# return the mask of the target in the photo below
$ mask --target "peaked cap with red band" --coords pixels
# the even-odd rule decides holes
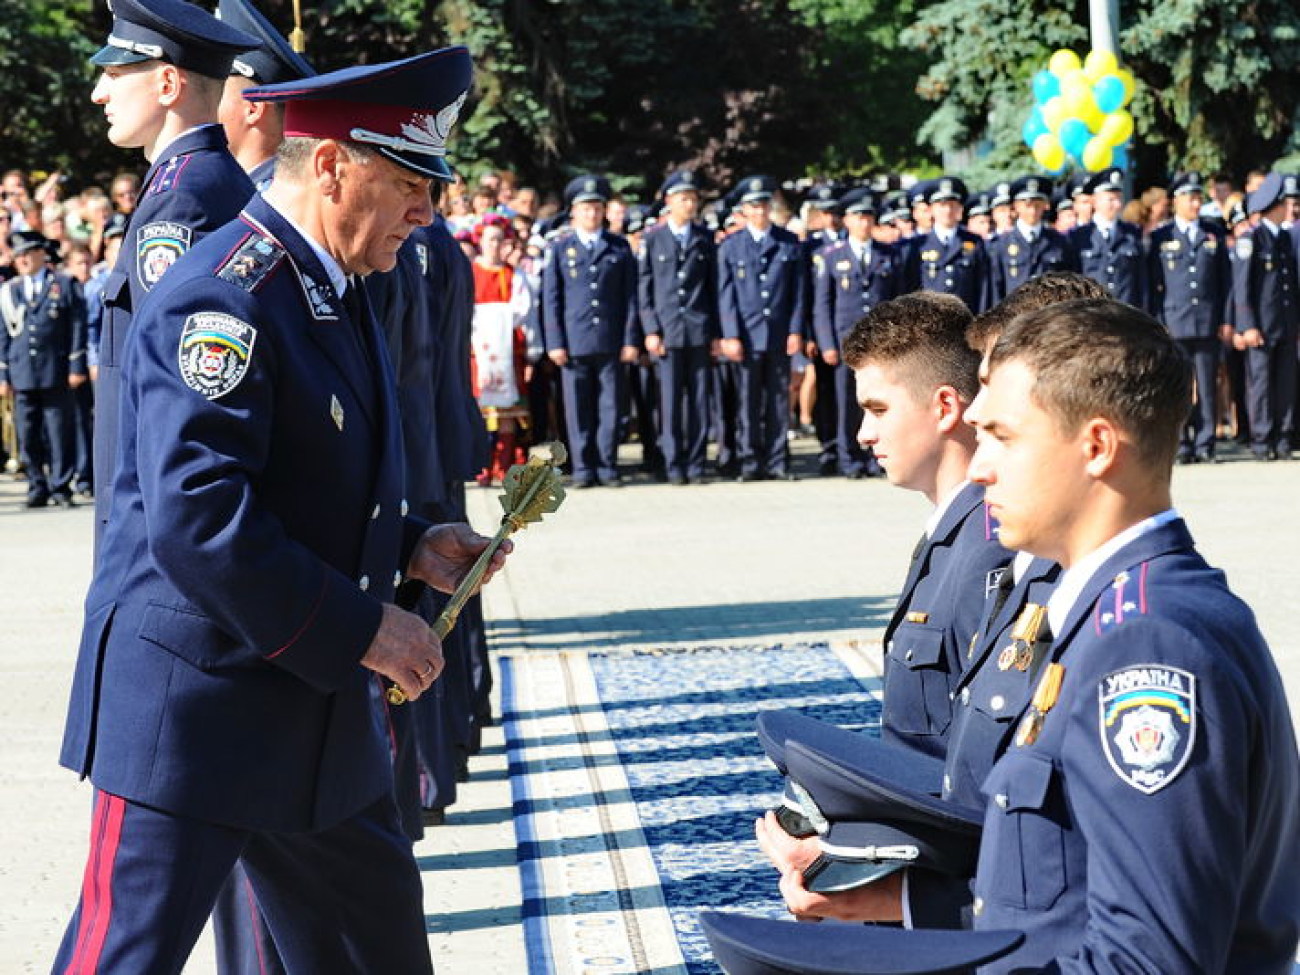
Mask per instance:
[[[304,79],[245,89],[243,98],[253,101],[285,103],[285,136],[335,139],[369,145],[393,162],[422,175],[449,182],[455,175],[445,159],[446,141],[468,93],[472,77],[472,60],[466,47],[452,47],[393,62],[349,68]]]

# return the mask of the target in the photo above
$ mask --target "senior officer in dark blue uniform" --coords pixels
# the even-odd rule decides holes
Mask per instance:
[[[1170,188],[1173,199],[1174,219],[1153,231],[1149,244],[1148,271],[1151,311],[1163,322],[1193,364],[1196,401],[1184,431],[1178,457],[1183,462],[1212,462],[1215,458],[1216,406],[1216,377],[1225,335],[1230,338],[1232,329],[1225,324],[1231,285],[1229,250],[1221,222],[1199,216],[1205,198],[1200,173],[1190,172],[1176,176]]]
[[[220,0],[216,13],[220,20],[259,39],[259,47],[235,57],[225,84],[218,115],[229,142],[229,149],[259,191],[268,188],[274,173],[276,151],[283,138],[283,109],[278,105],[245,100],[242,96],[244,90],[257,85],[274,84],[311,77],[316,73],[312,67],[248,0]]]
[[[1143,245],[1141,228],[1118,218],[1123,203],[1124,173],[1119,169],[1112,169],[1092,175],[1084,185],[1085,192],[1092,198],[1092,221],[1077,225],[1068,237],[1079,259],[1079,271],[1106,287],[1110,296],[1144,310],[1147,306],[1147,260]]]
[[[819,387],[819,396],[828,399],[835,435],[835,452],[832,458],[843,476],[858,478],[881,473],[872,454],[857,441],[862,419],[862,409],[858,403],[853,369],[842,361],[841,349],[857,322],[874,307],[906,290],[903,254],[895,247],[873,242],[872,235],[875,226],[876,200],[867,188],[857,188],[847,193],[842,202],[849,238],[820,251],[813,257],[813,332],[823,360],[831,368],[832,387]]]
[[[1287,210],[1281,175],[1272,172],[1248,199],[1248,211],[1261,217],[1256,227],[1240,236],[1235,246],[1237,259],[1233,268],[1233,292],[1236,329],[1245,348],[1246,398],[1251,430],[1251,450],[1258,460],[1287,459],[1296,445],[1295,408],[1297,377],[1296,344],[1300,313],[1296,258],[1290,232],[1280,226]]]
[[[248,92],[244,96],[287,102],[285,145],[271,189],[185,257],[144,302],[123,363],[122,459],[112,513],[91,587],[61,761],[95,782],[96,801],[89,856],[93,872],[60,950],[56,970],[179,972],[233,863],[241,859],[288,970],[430,971],[419,875],[394,807],[392,773],[379,703],[381,675],[417,698],[437,678],[442,661],[438,643],[423,620],[390,604],[402,575],[448,589],[486,543],[463,526],[436,527],[403,517],[401,440],[390,365],[356,277],[393,266],[401,239],[432,217],[428,179],[446,173],[445,141],[471,81],[469,54],[457,48]]]
[[[604,209],[612,191],[606,178],[595,175],[584,175],[571,180],[564,195],[571,214],[571,228],[552,241],[545,252],[543,276],[543,317],[547,354],[561,371],[574,484],[579,487],[622,485],[616,462],[619,431],[622,373],[618,363],[635,361],[641,344],[636,319],[637,262],[626,240],[603,229]]]
[[[717,252],[710,232],[696,221],[701,198],[695,173],[683,169],[670,176],[659,190],[667,211],[667,216],[645,234],[639,261],[639,309],[647,350],[659,359],[661,442],[669,483],[682,484],[703,479],[708,435],[709,401],[709,374],[713,348],[720,338],[717,314]]]
[[[988,246],[990,267],[988,307],[994,305],[1025,281],[1048,271],[1079,270],[1077,254],[1067,238],[1043,222],[1052,190],[1052,182],[1045,177],[1027,176],[1014,181],[1009,188],[1016,215],[1015,223]]]
[[[771,199],[777,188],[774,178],[753,175],[739,182],[740,200],[747,226],[725,239],[718,249],[718,293],[723,355],[740,364],[739,416],[740,481],[788,477],[787,447],[790,359],[802,347],[809,275],[804,251],[797,237],[771,222]]]
[[[929,290],[958,296],[975,315],[983,310],[987,287],[988,263],[982,238],[961,226],[962,208],[968,194],[967,187],[960,179],[946,176],[932,182],[928,198],[932,229],[913,246],[909,254],[907,290]]]
[[[26,505],[33,509],[50,503],[71,506],[75,468],[74,407],[70,391],[86,383],[88,372],[86,353],[86,307],[76,280],[47,266],[46,237],[34,231],[18,231],[10,236],[9,243],[18,275],[0,287],[0,398],[15,393],[18,440],[28,480]]]
[[[142,149],[150,164],[117,261],[104,286],[94,436],[94,469],[99,472],[95,498],[97,542],[110,510],[117,449],[120,362],[134,310],[181,254],[206,235],[234,218],[253,192],[253,185],[227,150],[226,137],[217,120],[222,87],[235,55],[258,47],[258,39],[223,23],[184,0],[118,0],[113,6],[114,18],[107,44],[91,60],[103,70],[90,98],[109,115],[108,140],[118,147]],[[151,78],[149,87],[141,83],[142,73]]]
[[[1249,610],[1197,553],[1187,528],[1170,505],[1170,473],[1190,399],[1190,369],[1164,328],[1128,306],[1111,302],[1075,302],[1020,317],[1010,324],[991,355],[988,392],[977,418],[983,435],[971,470],[999,517],[1004,543],[1059,563],[1066,569],[1046,607],[1054,643],[1011,745],[985,782],[988,803],[975,886],[976,928],[1019,928],[1028,935],[1024,948],[988,972],[1024,969],[1291,972],[1300,928],[1300,819],[1300,767],[1289,711],[1276,666]]]

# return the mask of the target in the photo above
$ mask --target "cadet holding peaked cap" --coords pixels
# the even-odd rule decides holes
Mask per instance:
[[[938,795],[915,787],[919,778],[922,785],[929,785],[928,776],[918,777],[909,766],[912,757],[902,748],[862,749],[859,743],[842,735],[816,735],[812,741],[789,741],[786,751],[787,774],[819,835],[820,856],[802,872],[805,888],[813,893],[828,893],[865,886],[904,868],[915,867],[966,878],[973,872],[983,816],[982,810],[943,800]]]
[[[444,141],[472,76],[468,52],[459,48],[249,91],[249,97],[286,102],[296,137],[285,142],[272,185],[168,272],[141,307],[124,354],[117,489],[90,592],[60,761],[94,783],[96,809],[88,857],[97,882],[87,886],[63,941],[56,970],[179,973],[235,863],[240,860],[288,971],[431,972],[419,872],[398,818],[387,730],[375,717],[377,674],[400,685],[410,699],[427,692],[443,667],[442,647],[422,619],[394,605],[397,584],[410,580],[448,591],[488,543],[463,525],[431,525],[406,513],[399,414],[385,343],[358,283],[362,275],[393,267],[404,238],[433,217],[428,171],[440,168]]]
[[[907,931],[890,928],[834,923],[807,925],[731,913],[702,912],[699,919],[716,961],[728,975],[959,975],[1009,954],[1023,941],[1023,935],[1015,931]]]

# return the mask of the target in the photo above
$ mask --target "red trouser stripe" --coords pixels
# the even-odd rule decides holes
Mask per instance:
[[[107,938],[112,908],[112,872],[120,843],[125,804],[121,798],[100,792],[97,797],[92,824],[91,847],[88,857],[81,898],[81,908],[75,949],[65,975],[92,975],[97,969]]]

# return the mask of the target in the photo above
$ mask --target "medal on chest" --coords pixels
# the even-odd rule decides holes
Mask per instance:
[[[1061,664],[1053,662],[1046,667],[1035,691],[1029,710],[1025,715],[1016,731],[1015,742],[1016,747],[1025,747],[1034,743],[1039,736],[1046,716],[1058,701],[1065,672],[1065,668]]]

